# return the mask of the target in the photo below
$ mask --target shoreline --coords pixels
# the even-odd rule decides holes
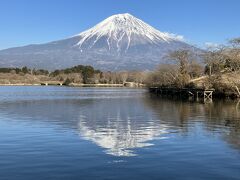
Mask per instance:
[[[69,87],[107,87],[105,88],[109,87],[112,88],[110,87],[126,88],[144,88],[144,85],[134,86],[130,86],[122,84],[73,84],[67,85],[56,83],[41,83],[31,84],[23,83],[19,83],[17,84],[0,84],[0,88],[2,85],[2,87],[7,86],[58,86],[62,87],[60,86]]]
[[[166,87],[149,87],[148,89],[149,93],[159,96],[171,98],[172,97],[176,97],[182,99],[186,99],[198,101],[201,99],[205,101],[211,101],[214,99],[239,99],[240,97],[235,94],[233,93],[235,92],[220,92],[214,89],[198,88],[184,88]]]
[[[43,86],[40,84],[30,84],[20,83],[18,84],[0,84],[0,88],[2,86]]]
[[[127,87],[123,85],[125,84],[71,84],[67,86],[70,87]]]

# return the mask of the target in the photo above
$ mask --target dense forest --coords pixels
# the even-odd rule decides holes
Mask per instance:
[[[0,73],[5,73],[18,74],[22,75],[26,74],[39,75],[48,75],[49,73],[49,71],[48,70],[38,69],[31,69],[25,66],[26,67],[18,68],[0,68]]]

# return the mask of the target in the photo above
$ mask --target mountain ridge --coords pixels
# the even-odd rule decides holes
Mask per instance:
[[[194,50],[194,47],[180,40],[173,34],[161,32],[139,19],[127,13],[111,16],[89,29],[71,37],[65,39],[42,44],[37,44],[5,49],[0,51],[0,67],[27,66],[34,68],[44,68],[49,70],[59,68],[65,68],[80,64],[87,65],[91,65],[102,70],[150,70],[155,68],[159,64],[163,62],[163,57],[170,51],[181,49],[189,49]]]

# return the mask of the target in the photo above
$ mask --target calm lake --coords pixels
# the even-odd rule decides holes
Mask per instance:
[[[240,103],[231,101],[207,103],[194,103],[169,100],[152,97],[143,89],[99,88],[80,88],[52,87],[0,87],[0,180],[39,180],[50,179],[63,180],[79,179],[84,180],[99,179],[139,179],[219,179],[240,179]]]

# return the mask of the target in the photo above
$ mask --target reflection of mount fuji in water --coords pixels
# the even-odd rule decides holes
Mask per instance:
[[[141,99],[142,93],[140,90],[125,92],[122,88],[116,92],[108,91],[108,90],[101,92],[101,89],[98,93],[98,96],[94,97],[94,92],[85,91],[84,95],[77,91],[71,96],[70,92],[65,99],[61,98],[53,100],[48,100],[42,97],[41,100],[25,100],[22,96],[20,101],[8,102],[4,104],[0,103],[0,112],[5,112],[9,116],[22,117],[19,119],[31,119],[31,121],[37,121],[45,122],[52,126],[58,125],[62,128],[71,128],[78,132],[81,138],[91,141],[100,147],[105,149],[104,151],[108,154],[116,156],[132,156],[136,155],[135,150],[137,148],[142,148],[152,145],[151,141],[157,138],[164,138],[164,135],[167,131],[167,125],[161,124],[160,120],[153,118],[151,111],[146,111]],[[81,95],[78,100],[79,94]]]
[[[31,124],[37,122],[43,123],[50,127],[74,130],[82,138],[90,141],[105,149],[106,153],[116,156],[130,156],[137,155],[137,148],[142,148],[154,144],[156,139],[167,137],[169,133],[174,132],[181,136],[195,130],[194,124],[200,123],[206,132],[210,134],[217,133],[225,142],[240,150],[240,143],[239,139],[240,135],[240,104],[237,108],[236,103],[225,103],[201,104],[150,98],[148,97],[142,97],[142,91],[138,90],[126,90],[122,89],[116,90],[104,90],[72,89],[67,90],[40,92],[40,94],[36,91],[30,93],[26,92],[18,92],[18,95],[14,94],[14,101],[3,101],[0,95],[0,117],[7,117],[11,119],[16,119],[20,121],[29,121]]]
[[[134,148],[141,148],[153,145],[149,142],[158,137],[158,139],[162,137],[167,131],[167,127],[159,122],[158,124],[156,121],[147,120],[146,124],[140,123],[139,125],[137,121],[143,121],[142,116],[140,116],[135,119],[131,119],[130,117],[125,117],[120,111],[116,117],[108,117],[100,122],[95,124],[93,124],[99,120],[95,119],[90,119],[86,116],[80,116],[79,126],[79,130],[80,134],[84,139],[89,140],[97,144],[97,145],[106,149],[106,153],[116,156],[134,156]]]

